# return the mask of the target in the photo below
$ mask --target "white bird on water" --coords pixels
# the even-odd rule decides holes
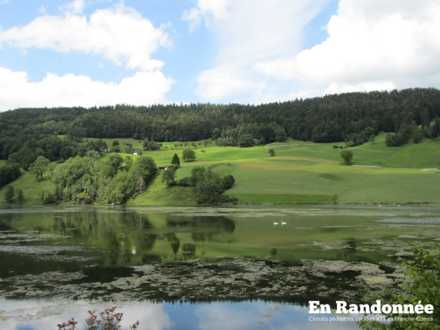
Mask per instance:
[[[274,227],[275,226],[279,225],[279,223],[277,222],[273,222]]]
[[[283,221],[282,220],[281,225],[286,225],[287,223]]]

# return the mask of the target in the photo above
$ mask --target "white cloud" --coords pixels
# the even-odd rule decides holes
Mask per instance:
[[[173,80],[168,78],[159,70],[147,72],[137,72],[131,76],[127,77],[116,83],[95,81],[86,76],[70,74],[61,76],[49,73],[40,81],[30,81],[26,73],[14,71],[0,67],[0,111],[21,107],[46,107],[69,106],[82,106],[86,107],[104,105],[123,104],[142,105],[166,102],[166,96],[173,84]]]
[[[183,13],[183,19],[189,21],[193,29],[197,27],[203,21],[207,26],[213,21],[220,20],[225,18],[227,10],[227,0],[199,0],[197,6],[188,10]]]
[[[199,0],[197,6],[186,12],[184,19],[189,20],[193,25],[202,22],[215,33],[219,43],[219,51],[212,67],[200,73],[198,80],[197,92],[200,97],[206,100],[223,101],[260,101],[268,98],[268,94],[278,97],[277,91],[273,89],[272,81],[258,71],[258,63],[272,60],[278,58],[287,56],[300,50],[302,43],[302,33],[305,26],[318,12],[326,0],[299,0],[295,1],[275,0],[270,1],[262,0]]]
[[[335,92],[361,90],[386,89],[436,85],[440,84],[440,45],[440,2],[436,0],[415,1],[411,0],[340,0],[337,14],[332,17],[327,25],[328,37],[322,43],[286,58],[281,58],[258,64],[258,71],[278,79],[285,79],[299,83],[307,88],[318,88],[325,92]]]
[[[78,52],[88,54],[96,54],[104,57],[119,65],[132,69],[146,71],[159,69],[163,64],[160,60],[152,58],[152,54],[160,47],[169,45],[170,39],[167,33],[161,28],[156,27],[148,20],[135,11],[125,7],[121,6],[115,8],[98,10],[87,17],[69,12],[61,16],[44,16],[38,17],[24,26],[13,27],[0,32],[0,46],[5,45],[26,49],[32,48],[51,49],[58,52]],[[78,11],[82,9],[83,1],[74,1],[72,10]]]
[[[82,13],[85,7],[85,0],[69,0],[69,2],[65,5],[65,9],[66,11],[74,14],[78,14]]]
[[[155,27],[152,23],[133,10],[122,6],[109,9],[97,10],[88,17],[80,14],[84,8],[85,0],[71,0],[61,16],[40,16],[24,26],[13,27],[0,32],[0,46],[9,46],[27,50],[32,48],[51,49],[60,53],[77,52],[88,54],[96,54],[135,71],[118,82],[108,82],[98,81],[84,75],[69,74],[63,75],[48,72],[40,81],[31,81],[26,72],[19,72],[0,67],[0,111],[21,107],[84,106],[112,105],[121,103],[139,105],[166,102],[166,97],[174,82],[171,78],[165,76],[161,71],[163,63],[151,56],[158,48],[169,44],[169,37],[164,29]]]

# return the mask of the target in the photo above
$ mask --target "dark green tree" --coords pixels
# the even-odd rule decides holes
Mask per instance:
[[[179,168],[180,168],[180,160],[177,154],[174,154],[172,158],[171,163],[174,167]]]
[[[193,149],[185,148],[182,153],[182,155],[183,161],[187,162],[191,162],[196,160],[196,155]]]
[[[228,190],[232,188],[234,186],[235,182],[235,178],[231,175],[227,175],[222,179],[223,181],[223,186],[224,190]]]
[[[345,165],[352,165],[353,163],[353,152],[350,150],[342,150],[340,154],[341,157],[343,161],[344,166]]]
[[[147,139],[143,141],[143,149],[146,151],[155,151],[160,150],[161,146],[160,144],[154,141]]]

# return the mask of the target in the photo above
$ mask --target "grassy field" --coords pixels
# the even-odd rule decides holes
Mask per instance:
[[[437,169],[440,165],[440,140],[425,141],[420,144],[412,144],[396,148],[385,147],[384,136],[380,135],[372,142],[351,149],[354,153],[354,166],[342,166],[340,159],[340,149],[333,148],[333,144],[320,144],[297,141],[247,148],[210,146],[196,149],[197,161],[192,163],[184,163],[179,172],[180,177],[188,175],[194,166],[212,166],[218,173],[235,175],[237,182],[236,186],[228,192],[232,196],[237,197],[241,204],[265,204],[269,205],[307,203],[332,203],[336,200],[340,203],[440,203],[440,173]],[[154,158],[161,165],[167,165],[175,151],[180,155],[180,151],[164,150],[164,151],[144,153]],[[146,203],[152,194],[147,193],[132,201],[133,205],[141,205],[141,201]],[[267,151],[270,147],[276,151],[276,157],[267,157]],[[168,200],[167,205],[173,204],[173,200]]]
[[[217,173],[234,175],[237,183],[227,194],[238,198],[240,204],[273,205],[331,203],[440,203],[440,172],[436,169],[440,168],[440,140],[426,140],[419,144],[411,144],[401,147],[387,148],[384,143],[384,136],[380,135],[372,142],[351,148],[354,154],[354,166],[345,166],[341,164],[340,149],[335,149],[333,144],[318,144],[309,142],[293,141],[249,148],[223,147],[198,143],[195,147],[197,162],[183,163],[177,174],[181,178],[189,175],[194,166],[211,166]],[[128,203],[133,206],[144,205],[194,205],[195,201],[190,188],[175,187],[168,190],[158,176],[148,190]],[[161,151],[144,152],[144,155],[150,156],[161,166],[168,165],[174,153],[181,155],[184,144],[167,142]],[[22,188],[26,195],[30,195],[33,202],[37,197],[34,193],[41,189],[40,184],[32,180],[28,173],[12,185]],[[118,139],[121,144],[129,143],[139,147],[142,142],[131,139]],[[276,153],[275,157],[269,157],[266,151],[272,147]],[[111,144],[112,139],[106,139],[107,144]]]

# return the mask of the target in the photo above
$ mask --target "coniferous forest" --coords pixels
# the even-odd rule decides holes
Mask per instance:
[[[344,141],[351,145],[361,144],[380,132],[395,132],[386,137],[388,146],[402,145],[414,138],[415,142],[422,137],[433,138],[440,134],[440,91],[433,89],[408,89],[402,91],[341,94],[287,102],[252,105],[230,104],[226,105],[202,104],[176,105],[176,104],[139,107],[124,105],[94,108],[32,108],[9,111],[0,114],[0,159],[10,159],[26,168],[40,155],[52,160],[67,159],[81,152],[81,148],[100,149],[99,145],[80,146],[79,142],[82,137],[97,138],[128,138],[147,139],[151,141],[193,141],[207,139],[215,140],[218,145],[232,145],[244,147],[284,140],[288,138],[317,142],[331,142]],[[60,135],[70,137],[61,139]]]

